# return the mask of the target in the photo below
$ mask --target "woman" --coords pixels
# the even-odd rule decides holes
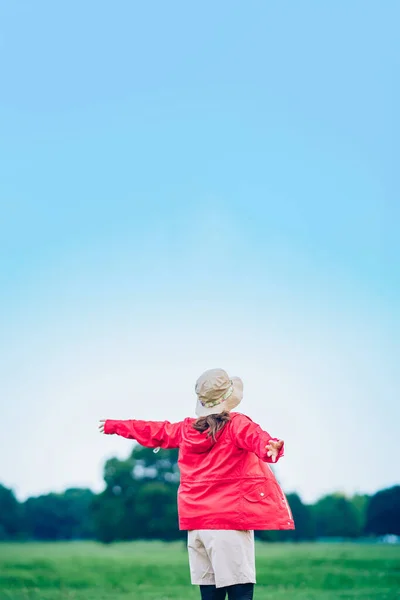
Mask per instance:
[[[228,600],[252,600],[256,581],[255,570],[254,530],[294,529],[294,521],[286,498],[267,463],[273,463],[283,456],[285,442],[272,437],[246,415],[231,412],[243,399],[243,383],[238,377],[230,378],[222,368],[204,372],[196,383],[197,404],[196,409],[197,419],[189,418],[177,423],[134,420],[122,421],[110,420],[100,421],[100,432],[107,434],[117,434],[137,441],[143,446],[157,448],[179,448],[179,465],[181,477],[178,498],[179,528],[188,531],[188,549],[192,585],[200,585],[201,600],[224,600],[228,594]]]

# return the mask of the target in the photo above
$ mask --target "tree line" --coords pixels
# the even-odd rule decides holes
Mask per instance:
[[[130,456],[125,461],[114,458],[107,460],[104,467],[105,490],[97,495],[89,489],[69,489],[62,493],[52,493],[18,502],[12,490],[0,485],[0,540],[61,540],[94,539],[106,543],[122,540],[149,539],[176,540],[184,537],[185,532],[179,532],[176,499],[177,490],[179,485],[178,450],[164,450],[156,454],[151,449],[135,446]],[[349,498],[340,493],[325,496],[312,505],[304,504],[298,494],[292,493],[287,496],[296,524],[295,531],[268,531],[256,532],[258,537],[266,541],[302,541],[329,538],[343,538],[354,539],[365,536],[400,535],[400,485],[376,492],[373,496],[359,495]]]

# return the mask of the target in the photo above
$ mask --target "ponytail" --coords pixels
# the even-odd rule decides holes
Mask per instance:
[[[225,427],[226,423],[228,423],[230,419],[230,415],[228,411],[223,412],[218,414],[214,414],[206,416],[200,417],[193,423],[193,428],[198,431],[202,433],[209,430],[207,437],[211,437],[215,443],[216,439],[216,434]]]

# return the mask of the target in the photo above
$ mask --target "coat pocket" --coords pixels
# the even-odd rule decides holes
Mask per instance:
[[[243,496],[247,501],[255,503],[261,502],[265,502],[270,499],[271,492],[266,483],[262,482],[254,485],[248,490],[244,492]]]

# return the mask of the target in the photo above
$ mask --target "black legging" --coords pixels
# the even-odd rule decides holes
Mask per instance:
[[[217,589],[214,585],[200,585],[201,597],[202,600],[225,600],[226,596],[227,589],[226,587]]]
[[[254,584],[250,583],[245,584],[239,584],[218,589],[213,585],[208,585],[200,586],[201,596],[202,600],[225,600],[227,592],[228,594],[228,600],[253,600]]]

